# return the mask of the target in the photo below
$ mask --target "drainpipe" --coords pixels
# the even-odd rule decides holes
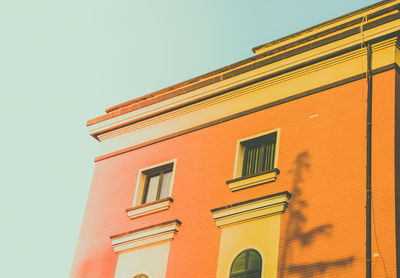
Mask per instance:
[[[372,196],[371,187],[371,144],[372,140],[371,136],[372,132],[372,72],[371,67],[372,54],[371,43],[367,43],[367,86],[368,90],[367,95],[367,121],[366,125],[367,139],[366,153],[367,151],[366,166],[366,229],[366,278],[371,278],[371,265],[372,267],[371,258],[371,194]]]

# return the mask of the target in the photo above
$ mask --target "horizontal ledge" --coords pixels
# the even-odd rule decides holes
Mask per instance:
[[[361,73],[332,83],[299,93],[295,95],[265,104],[228,116],[203,124],[189,128],[167,135],[138,144],[128,147],[95,157],[94,162],[98,162],[113,157],[145,147],[167,140],[190,133],[197,131],[225,122],[261,111],[279,105],[311,95],[356,81],[366,77],[366,73]],[[390,70],[394,69],[400,72],[400,67],[395,63],[375,69],[373,69],[371,74],[374,75]],[[358,47],[351,47],[344,52],[348,52],[360,48]],[[269,79],[276,74],[272,74],[263,78]],[[342,51],[339,52],[343,54]],[[331,56],[325,58],[327,59]],[[278,74],[284,73],[282,72]]]
[[[333,42],[341,40],[350,36],[355,36],[364,31],[366,31],[396,20],[400,17],[398,13],[394,14],[390,14],[371,22],[366,22],[362,30],[359,28],[357,20],[354,23],[354,27],[348,25],[349,30],[344,30],[339,33],[335,28],[331,33],[323,34],[321,39],[313,42],[314,38],[310,38],[305,42],[300,40],[299,45],[288,47],[284,45],[281,48],[258,54],[222,68],[179,83],[146,95],[114,106],[106,109],[107,114],[99,116],[86,122],[88,127],[89,126],[111,119],[167,99],[187,93],[189,91],[208,86],[221,81],[261,67],[271,63],[285,59]],[[397,9],[397,6],[393,6],[392,9]]]
[[[284,195],[289,199],[291,198],[291,194],[287,191],[283,191],[283,192],[276,193],[260,197],[248,200],[241,202],[236,203],[229,205],[224,206],[212,209],[211,210],[212,214],[213,213],[226,209],[233,208],[239,206],[245,205],[251,203],[264,200],[265,199],[269,199],[280,196]]]
[[[259,185],[274,181],[276,180],[277,176],[280,172],[279,169],[275,168],[274,169],[266,171],[252,175],[238,178],[226,181],[226,183],[229,187],[231,191],[235,191]]]
[[[158,244],[166,243],[172,241],[175,235],[178,231],[178,229],[181,224],[180,220],[174,219],[176,220],[169,221],[154,225],[135,230],[128,232],[116,235],[110,237],[112,246],[115,252],[119,254],[132,251],[140,248],[144,248]]]
[[[269,195],[254,199],[248,200],[244,202],[237,203],[223,207],[211,210],[215,222],[218,228],[223,228],[228,226],[240,224],[245,222],[257,220],[281,214],[283,213],[288,205],[288,201],[291,196],[289,192],[285,191],[280,193]]]
[[[173,199],[169,197],[147,203],[141,205],[126,209],[127,214],[130,219],[132,219],[162,211],[169,209],[170,205],[173,201]]]
[[[126,232],[110,236],[110,240],[111,239],[117,238],[129,235],[135,233],[143,231],[161,227],[166,226],[171,224],[175,224],[180,225],[183,223],[177,219],[175,219],[173,220],[167,221],[160,223],[144,227]]]
[[[274,168],[274,169],[266,171],[261,172],[259,173],[246,176],[241,177],[226,181],[227,184],[242,180],[245,180],[249,178],[255,177],[266,174],[273,172],[277,172],[275,173],[280,174],[280,170],[278,168]]]
[[[126,209],[126,212],[132,211],[143,207],[149,206],[163,202],[169,200],[167,201],[173,202],[173,199],[171,197],[167,197],[162,199],[161,199],[147,203],[136,206]]]

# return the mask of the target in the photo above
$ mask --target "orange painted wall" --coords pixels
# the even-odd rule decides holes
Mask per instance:
[[[396,72],[396,76],[395,109],[395,193],[396,215],[396,243],[397,241],[396,247],[397,265],[400,266],[400,74]]]
[[[216,277],[220,231],[213,220],[210,209],[287,190],[292,193],[288,209],[282,216],[279,267],[279,277],[363,277],[365,265],[364,257],[365,219],[365,144],[366,84],[357,81],[226,122],[97,162],[72,271],[70,277],[113,277],[117,260],[108,236],[173,219],[180,219],[183,223],[171,245],[166,277]],[[383,257],[389,277],[395,277],[394,158],[394,111],[395,69],[374,76],[373,137],[373,199],[376,230],[382,256],[373,260],[376,277],[384,277]],[[237,140],[275,128],[281,128],[278,167],[281,171],[276,182],[231,193],[225,182],[232,178]],[[139,169],[177,158],[172,197],[174,202],[169,210],[142,217],[131,221],[124,210],[132,206],[137,178]],[[374,241],[373,254],[378,252]]]

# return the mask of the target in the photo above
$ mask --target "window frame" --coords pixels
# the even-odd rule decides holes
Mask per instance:
[[[171,177],[169,183],[169,192],[167,198],[171,197],[174,181],[176,167],[177,163],[177,159],[173,159],[161,163],[143,168],[138,171],[138,175],[136,185],[133,203],[133,207],[145,205],[153,202],[143,203],[147,178],[149,175],[153,175],[162,170],[172,169]]]
[[[168,164],[164,165],[142,172],[146,176],[142,195],[140,204],[145,204],[160,200],[163,183],[164,174],[167,173],[171,172],[171,176],[172,176],[173,166],[174,168],[173,163]],[[159,176],[159,178],[157,188],[156,199],[152,201],[147,201],[148,196],[149,184],[152,177],[156,177]],[[169,181],[169,185],[166,186],[170,187],[171,185],[171,181]],[[170,197],[170,194],[167,196],[166,197]]]
[[[270,161],[275,159],[276,132],[273,132],[266,135],[245,141],[240,143],[243,147],[243,158],[241,176],[243,177],[255,175],[259,174],[266,171],[270,171],[276,167],[274,167],[275,161]],[[264,145],[264,157],[259,153]],[[262,170],[258,172],[258,168],[261,166]],[[251,152],[257,153],[252,157]],[[273,144],[273,148],[269,147],[270,144]],[[261,165],[259,165],[261,158]],[[254,164],[250,163],[253,162]]]
[[[275,145],[274,156],[274,160],[272,169],[278,168],[279,143],[280,139],[280,127],[275,129],[269,130],[265,132],[260,133],[244,138],[238,140],[237,143],[235,162],[234,174],[233,175],[234,179],[239,178],[246,178],[247,176],[242,176],[244,165],[244,160],[246,145],[252,144],[252,142],[257,141],[258,138],[265,137],[273,133],[276,133]],[[260,173],[254,174],[248,177],[259,174]]]

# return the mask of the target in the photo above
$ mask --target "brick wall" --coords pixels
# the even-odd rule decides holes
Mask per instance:
[[[287,190],[293,195],[287,210],[282,216],[279,257],[279,277],[362,277],[365,266],[365,144],[366,84],[356,81],[322,92],[168,140],[98,162],[96,165],[71,277],[113,277],[117,260],[117,256],[112,249],[109,236],[169,220],[178,219],[183,222],[171,246],[166,277],[216,277],[220,232],[213,220],[210,209],[254,198]],[[392,278],[395,274],[394,145],[394,107],[395,69],[374,76],[373,135],[373,156],[372,173],[374,213],[380,250],[386,264],[386,270]],[[275,128],[281,128],[278,167],[281,171],[277,181],[232,193],[225,182],[233,177],[234,164],[237,140]],[[130,220],[124,210],[132,206],[139,169],[177,158],[172,197],[174,202],[169,210]],[[373,265],[378,277],[384,277],[383,261],[374,258]],[[374,234],[373,253],[378,253]]]

